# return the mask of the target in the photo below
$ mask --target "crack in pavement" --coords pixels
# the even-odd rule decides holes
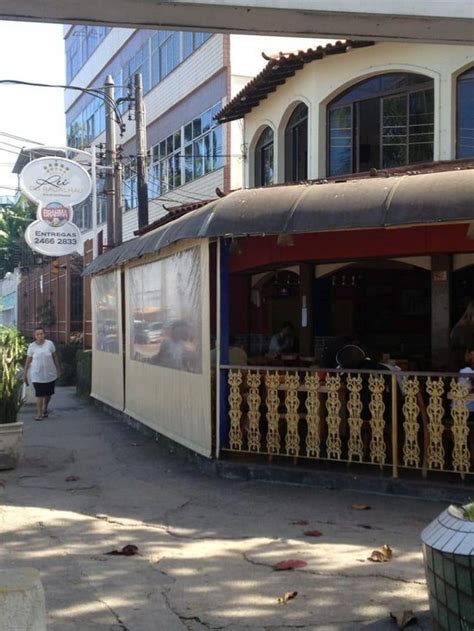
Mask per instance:
[[[115,610],[104,600],[97,595],[96,590],[84,568],[76,561],[79,573],[85,580],[89,586],[93,594],[96,601],[101,603],[108,609],[115,619],[120,627],[121,631],[130,631],[130,630],[121,619]],[[61,552],[65,557],[73,558],[73,555],[68,551],[67,546],[60,536],[52,533],[48,527],[44,522],[38,522],[38,526],[45,531],[48,536],[64,548]]]
[[[301,572],[317,576],[322,576],[327,577],[332,576],[351,579],[377,578],[409,584],[426,585],[426,581],[422,581],[413,579],[408,579],[400,577],[395,577],[388,575],[376,573],[374,574],[350,574],[337,571],[338,572],[325,572],[309,569],[305,569]],[[250,558],[245,552],[241,552],[243,559],[253,565],[267,567],[265,568],[273,569],[275,565],[267,563],[256,561]],[[292,571],[298,571],[297,569]]]
[[[193,621],[198,623],[202,626],[208,629],[214,629],[225,628],[223,627],[212,627],[207,623],[203,621],[197,616],[189,616],[187,617],[182,615],[171,605],[170,598],[169,590],[166,589],[161,592],[165,603],[169,611],[180,620],[189,631],[192,631],[190,626],[185,622],[189,622]]]

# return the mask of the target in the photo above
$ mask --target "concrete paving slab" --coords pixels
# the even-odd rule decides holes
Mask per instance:
[[[419,535],[422,529],[445,508],[446,504],[352,491],[330,490],[218,478],[169,453],[163,444],[141,434],[76,397],[71,389],[61,389],[54,398],[50,418],[36,423],[28,407],[22,415],[25,423],[24,456],[16,470],[0,474],[0,566],[37,567],[45,589],[49,631],[196,631],[204,629],[271,631],[290,629],[323,630],[396,629],[388,617],[391,610],[412,609],[419,613],[419,624],[412,629],[429,629],[427,596]],[[394,549],[393,560],[379,564],[367,560],[372,550],[386,543]],[[295,558],[308,562],[306,568],[280,573],[272,568],[277,561]],[[138,546],[139,555],[129,557],[105,554],[131,543]],[[278,604],[278,597],[289,591],[298,591],[297,597],[284,605]],[[369,504],[370,511],[354,511],[351,504]],[[303,532],[318,529],[321,537],[308,537]]]

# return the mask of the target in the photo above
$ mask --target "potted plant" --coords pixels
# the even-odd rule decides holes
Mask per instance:
[[[461,631],[471,631],[474,627],[474,502],[461,507],[451,506],[437,517],[422,533],[423,551],[433,628],[440,631],[448,631],[455,629]]]
[[[22,422],[18,422],[18,414],[23,402],[22,393],[22,381],[20,377],[27,346],[24,337],[14,328],[0,325],[0,470],[10,469],[16,466],[19,459],[23,426]]]

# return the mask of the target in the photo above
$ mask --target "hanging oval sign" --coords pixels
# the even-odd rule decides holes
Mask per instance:
[[[30,248],[42,255],[56,257],[70,254],[76,251],[81,251],[82,247],[82,237],[79,227],[70,222],[66,222],[62,226],[53,228],[52,226],[41,219],[29,224],[25,232],[25,239]]]
[[[46,223],[51,227],[55,228],[63,226],[67,222],[71,222],[73,217],[73,212],[71,207],[58,202],[51,202],[45,205],[43,204],[38,205],[37,219]]]
[[[36,202],[44,204],[51,202],[60,202],[71,207],[83,201],[90,195],[92,187],[91,178],[85,169],[77,163],[68,159],[56,157],[42,157],[28,163],[22,170],[20,174],[20,187],[27,197]]]

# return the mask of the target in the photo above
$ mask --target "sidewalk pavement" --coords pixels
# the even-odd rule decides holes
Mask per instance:
[[[419,615],[419,623],[409,629],[429,629],[427,597],[420,544],[420,532],[446,505],[433,502],[369,494],[223,479],[204,473],[157,442],[76,397],[72,388],[60,388],[52,401],[52,414],[42,422],[33,422],[33,408],[24,408],[24,456],[17,469],[0,473],[0,567],[35,567],[40,571],[46,594],[49,631],[195,631],[206,629],[273,631],[288,629],[322,630],[397,629],[388,612],[411,609]],[[372,551],[387,543],[393,548],[393,560],[375,564],[367,560]],[[291,571],[274,571],[273,564],[288,559],[305,560],[308,566]],[[105,554],[128,544],[138,545],[139,556],[117,556]],[[278,604],[278,598],[296,590],[297,596],[285,604]],[[371,509],[354,510],[352,504],[367,504]],[[307,530],[319,530],[322,536],[305,536]]]

